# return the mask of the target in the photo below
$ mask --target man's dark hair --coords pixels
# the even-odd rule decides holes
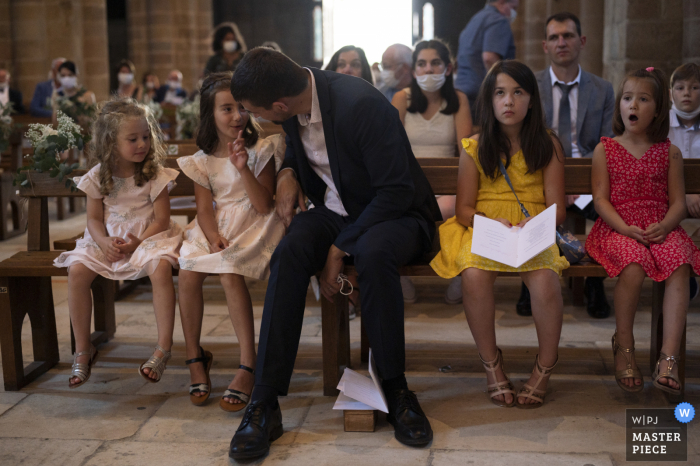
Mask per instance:
[[[580,38],[582,35],[581,28],[581,24],[579,18],[575,14],[568,12],[561,12],[550,16],[546,21],[545,26],[545,39],[547,39],[547,29],[548,25],[551,21],[564,22],[570,20],[574,22],[576,27],[577,32]]]
[[[308,87],[308,74],[304,69],[284,54],[265,47],[256,47],[244,55],[237,67],[231,82],[231,91],[235,100],[239,102],[246,100],[255,106],[270,109],[273,103],[284,97],[292,97],[300,94]]]

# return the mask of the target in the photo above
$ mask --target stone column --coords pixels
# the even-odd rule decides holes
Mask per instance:
[[[12,70],[12,34],[11,36],[10,4],[10,0],[0,0],[0,68],[8,68],[13,75],[14,70]]]
[[[534,71],[538,71],[544,69],[547,64],[546,58],[542,46],[542,42],[544,38],[544,27],[546,19],[548,16],[548,0],[526,0],[521,3],[521,9],[524,9],[525,16],[524,21],[523,36],[523,44],[522,51],[518,51],[518,57]]]
[[[83,28],[82,47],[83,53],[82,58],[83,64],[82,81],[87,88],[95,93],[97,101],[106,100],[109,96],[109,59],[107,29],[107,16],[105,0],[82,0],[82,18]]]
[[[579,3],[580,7],[579,18],[582,24],[582,34],[587,37],[587,42],[581,54],[580,61],[582,68],[591,73],[599,76],[603,76],[603,54],[604,32],[604,23],[602,20],[605,10],[605,0],[586,0]]]
[[[684,63],[692,62],[700,65],[700,2],[697,0],[683,0],[683,55],[682,59]]]

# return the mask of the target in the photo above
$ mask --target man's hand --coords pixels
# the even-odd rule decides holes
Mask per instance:
[[[574,204],[576,200],[581,196],[579,195],[566,195],[565,198],[565,207],[567,207],[567,208]]]
[[[688,212],[691,217],[696,218],[700,218],[700,195],[696,194],[687,194],[686,197],[686,203]]]
[[[321,274],[320,283],[321,292],[325,298],[332,302],[333,296],[341,290],[342,284],[337,282],[338,275],[343,271],[344,265],[343,258],[347,255],[333,244],[329,250],[326,263]]]
[[[288,228],[294,215],[297,204],[302,211],[306,211],[306,207],[304,203],[304,195],[296,178],[292,170],[283,170],[278,177],[275,199],[276,203],[276,210],[278,215],[282,220],[286,228]]]

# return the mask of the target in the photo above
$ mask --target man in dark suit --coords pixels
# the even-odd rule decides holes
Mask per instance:
[[[60,57],[53,60],[48,81],[39,82],[36,86],[30,105],[30,114],[36,117],[51,118],[53,114],[53,110],[51,106],[51,98],[55,90],[60,89],[61,84],[58,78],[58,69],[67,59]]]
[[[160,103],[167,103],[175,105],[181,105],[187,98],[187,91],[182,88],[182,81],[183,77],[181,72],[178,70],[173,70],[169,73],[167,82],[158,89],[154,98],[154,101]]]
[[[23,104],[22,95],[20,91],[11,88],[10,84],[11,76],[8,70],[0,69],[0,103],[4,105],[10,102],[12,103],[14,112],[17,114],[23,114],[25,111]]]
[[[590,158],[601,137],[613,137],[612,125],[615,97],[611,83],[581,69],[579,61],[580,53],[586,42],[586,37],[581,35],[581,27],[579,19],[573,13],[563,12],[551,16],[547,19],[543,48],[550,60],[551,66],[536,74],[547,126],[557,132],[566,156],[577,158],[581,157]],[[596,318],[607,318],[611,311],[605,295],[602,277],[587,277],[585,287],[588,314]],[[597,217],[592,201],[582,209],[573,204],[577,196],[567,196],[567,211],[581,214],[594,221]],[[516,310],[522,315],[531,315],[529,293],[524,285]]]
[[[347,259],[354,260],[362,293],[363,320],[389,406],[388,421],[394,425],[396,439],[408,445],[425,445],[432,440],[432,430],[405,378],[404,318],[403,299],[397,267],[419,258],[430,250],[440,212],[429,184],[415,158],[397,112],[380,92],[364,80],[328,71],[302,68],[281,53],[265,48],[257,48],[247,53],[237,68],[231,84],[233,96],[249,112],[282,125],[288,138],[285,160],[277,180],[276,203],[277,212],[289,228],[273,255],[260,333],[255,386],[250,404],[231,443],[230,456],[236,459],[260,456],[268,452],[270,442],[282,434],[281,414],[277,397],[287,394],[300,337],[307,290],[311,275],[321,271],[320,286],[325,297],[330,299],[344,286],[336,281]],[[304,210],[304,194],[316,206],[293,216],[297,204]]]

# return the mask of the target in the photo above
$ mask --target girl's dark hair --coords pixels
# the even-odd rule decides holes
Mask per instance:
[[[70,61],[65,61],[59,66],[58,71],[59,73],[61,69],[67,69],[75,75],[77,75],[77,68],[74,62]]]
[[[198,127],[196,133],[196,145],[207,154],[211,154],[216,150],[219,140],[214,116],[215,106],[215,98],[217,93],[223,91],[230,92],[231,81],[234,72],[219,72],[208,75],[204,80],[200,89],[200,115]],[[253,146],[258,140],[261,129],[251,114],[244,129],[243,135],[247,147]]]
[[[499,167],[499,161],[504,154],[507,161],[504,166],[508,167],[510,159],[511,142],[503,132],[494,112],[493,99],[498,74],[504,73],[514,79],[522,89],[530,95],[530,107],[524,119],[520,132],[520,143],[528,169],[528,173],[533,173],[547,166],[551,160],[554,149],[553,139],[558,139],[547,130],[541,104],[537,81],[532,71],[524,64],[515,60],[503,60],[494,64],[487,74],[480,88],[476,103],[476,116],[482,130],[478,146],[478,154],[479,162],[485,174],[495,180],[500,174]]]
[[[336,71],[338,66],[339,57],[341,53],[355,51],[358,55],[361,62],[361,78],[373,85],[374,86],[371,69],[363,49],[352,45],[348,45],[341,48],[335,52],[325,69],[325,70]]]
[[[232,27],[228,26],[229,25],[225,25],[218,28],[213,35],[212,46],[213,51],[216,53],[223,51],[223,40],[225,36],[229,33],[236,35],[236,34]]]
[[[667,139],[670,128],[670,122],[669,113],[671,108],[668,81],[664,72],[658,69],[652,68],[650,72],[646,69],[641,69],[628,73],[620,84],[616,98],[613,120],[613,131],[617,136],[624,134],[625,128],[620,109],[620,104],[625,84],[630,79],[647,79],[653,84],[653,97],[655,104],[657,114],[647,130],[647,134],[653,143],[663,142]]]
[[[412,56],[413,60],[412,69],[414,72],[419,54],[422,50],[429,49],[433,49],[437,51],[439,56],[445,64],[446,69],[448,64],[453,64],[453,62],[449,48],[445,43],[438,39],[428,40],[417,43]],[[459,109],[460,104],[459,99],[454,87],[453,78],[453,73],[446,76],[444,85],[440,89],[441,96],[448,103],[441,113],[448,115],[456,113]],[[411,113],[422,113],[426,111],[428,106],[428,101],[418,84],[415,76],[411,79],[410,88],[411,93],[410,104],[406,110]]]
[[[133,75],[135,72],[135,65],[129,60],[125,59],[120,61],[120,62],[116,68],[116,73],[118,73],[121,69],[121,68],[125,67],[129,68],[130,71]]]

